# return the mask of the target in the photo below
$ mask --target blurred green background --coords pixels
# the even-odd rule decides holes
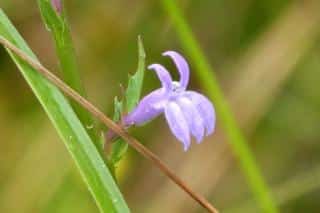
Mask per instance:
[[[211,64],[215,69],[222,88],[248,140],[265,178],[282,212],[320,212],[320,185],[320,83],[320,2],[316,0],[295,1],[291,0],[236,0],[182,0],[178,2]],[[64,146],[36,99],[6,52],[1,47],[0,52],[0,163],[0,212],[18,213],[23,212],[99,212]],[[65,0],[82,77],[90,100],[108,115],[112,115],[113,97],[121,94],[120,83],[126,84],[128,73],[135,72],[137,61],[137,35],[142,35],[147,56],[147,64],[158,62],[164,63],[177,78],[176,70],[160,53],[169,49],[183,53],[175,31],[166,12],[159,1],[141,0]],[[136,130],[133,134],[158,155],[198,192],[204,194],[222,212],[260,212],[232,153],[217,120],[217,133],[208,138],[200,145],[193,145],[186,154],[171,134],[162,117],[145,126]],[[118,172],[120,188],[133,212],[204,212],[201,208],[150,163],[131,149],[121,164]],[[59,70],[51,37],[43,25],[36,1],[13,0],[1,0],[0,6],[7,14],[45,66],[55,71]],[[154,73],[145,72],[144,95],[160,85]],[[201,84],[194,77],[189,88],[200,90]]]

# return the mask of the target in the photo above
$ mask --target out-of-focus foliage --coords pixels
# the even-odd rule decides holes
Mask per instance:
[[[233,110],[244,130],[265,177],[275,194],[282,212],[317,212],[319,207],[320,186],[311,178],[319,166],[320,136],[319,126],[320,114],[320,78],[319,13],[320,7],[317,0],[297,1],[266,1],[242,1],[180,0],[179,3],[211,64],[215,67],[216,73]],[[0,54],[0,130],[1,134],[0,165],[0,209],[5,208],[17,212],[94,212],[98,211],[58,137],[30,90],[2,48]],[[181,50],[177,37],[170,24],[168,16],[157,1],[115,0],[106,1],[72,0],[66,2],[72,34],[88,97],[111,117],[113,112],[113,101],[115,96],[121,96],[119,85],[127,83],[127,75],[136,69],[137,57],[136,39],[139,34],[143,36],[147,57],[147,64],[166,59],[159,57],[161,52],[168,49]],[[257,207],[225,141],[218,122],[218,130],[215,135],[185,154],[161,118],[142,128],[135,129],[133,133],[162,158],[197,191],[204,194],[223,212],[258,212]],[[194,212],[201,211],[198,206],[139,155],[130,150],[119,166],[119,184],[133,212]],[[6,12],[43,63],[52,70],[57,70],[58,66],[51,38],[43,26],[36,1],[1,1],[1,7]],[[160,86],[154,75],[146,71],[143,94]],[[192,78],[190,87],[197,89],[201,83]],[[194,68],[191,63],[191,76]]]

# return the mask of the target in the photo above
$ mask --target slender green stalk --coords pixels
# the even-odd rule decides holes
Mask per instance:
[[[116,97],[115,102],[114,121],[117,122],[121,119],[121,114],[124,112],[131,112],[138,103],[142,92],[143,81],[144,77],[145,67],[145,60],[146,56],[140,35],[138,38],[138,65],[136,73],[133,76],[129,75],[128,86],[125,92],[125,100],[118,101]],[[123,139],[120,138],[114,142],[112,146],[111,152],[109,158],[114,167],[116,167],[116,165],[122,158],[126,153],[128,145]]]
[[[315,168],[312,168],[302,172],[302,173],[292,177],[280,184],[274,187],[272,187],[274,195],[277,199],[277,205],[282,206],[289,202],[299,198],[307,194],[320,189],[320,166],[316,166]],[[257,206],[252,203],[252,200],[248,200],[246,201],[242,201],[241,204],[231,208],[226,209],[224,212],[231,213],[239,213],[244,212],[248,213],[257,211]]]
[[[207,92],[209,96],[213,101],[220,121],[229,139],[229,141],[234,153],[237,157],[240,163],[242,170],[245,175],[254,195],[262,208],[266,212],[278,212],[277,208],[272,198],[269,190],[264,180],[247,143],[237,124],[226,100],[224,97],[214,73],[214,71],[207,60],[194,36],[183,15],[179,8],[176,4],[174,0],[162,0],[162,4],[165,10],[168,14],[180,39],[182,45],[184,49],[189,56],[192,62],[195,66],[195,73],[202,86]]]
[[[9,53],[34,93],[40,102],[74,160],[82,176],[86,183],[89,190],[93,196],[101,212],[108,213],[113,212],[126,213],[130,211],[110,173],[104,162],[89,136],[67,100],[59,90],[26,62],[11,51],[7,49]],[[30,49],[4,13],[0,10],[0,36],[6,39],[30,57],[37,61],[36,57]]]
[[[43,20],[48,30],[53,37],[58,58],[64,80],[67,84],[78,92],[84,97],[86,97],[86,93],[81,80],[76,60],[76,56],[69,27],[64,10],[62,10],[60,15],[53,7],[50,0],[38,0],[38,3]],[[103,150],[95,129],[93,126],[93,120],[90,114],[76,103],[72,99],[71,103],[75,111],[84,125],[99,151],[102,155]],[[60,2],[63,4],[63,1]]]

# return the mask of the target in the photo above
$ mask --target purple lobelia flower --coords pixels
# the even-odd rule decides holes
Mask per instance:
[[[171,57],[178,69],[180,76],[180,82],[173,81],[169,73],[166,68],[159,64],[152,64],[147,68],[155,71],[162,84],[162,87],[152,92],[143,98],[135,109],[123,118],[123,124],[127,127],[133,125],[140,125],[164,113],[167,121],[172,132],[176,137],[180,141],[183,143],[185,152],[189,148],[191,141],[191,135],[195,137],[197,143],[200,143],[205,135],[207,136],[213,132],[215,127],[215,112],[212,104],[206,97],[194,91],[190,91],[186,90],[189,80],[189,67],[185,59],[181,55],[174,51],[168,51],[163,53],[163,55]]]
[[[55,9],[57,13],[61,14],[62,8],[62,4],[61,0],[51,0],[51,3],[54,8]]]

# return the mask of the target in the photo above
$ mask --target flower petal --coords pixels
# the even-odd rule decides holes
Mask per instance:
[[[136,108],[126,116],[123,118],[123,122],[125,126],[137,125],[141,125],[151,120],[159,115],[164,111],[164,107],[167,100],[167,94],[163,88],[161,88],[152,92],[146,96],[141,100]]]
[[[54,8],[56,11],[57,12],[60,14],[61,14],[62,8],[62,4],[61,0],[51,0],[51,3]]]
[[[183,143],[185,152],[189,147],[191,142],[190,137],[188,125],[180,108],[175,102],[169,101],[171,102],[168,102],[165,108],[165,116],[171,130],[175,137]]]
[[[204,123],[203,119],[200,115],[200,114],[190,99],[186,97],[181,97],[177,100],[178,102],[178,104],[182,110],[182,111],[187,122],[192,135],[196,138],[197,143],[199,143],[202,141],[204,134]]]
[[[211,102],[204,96],[199,93],[192,91],[189,91],[185,92],[186,97],[187,96],[191,99],[198,111],[203,119],[205,123],[206,129],[206,134],[207,136],[213,133],[214,131],[216,119],[215,111],[213,106]]]
[[[167,51],[163,53],[164,56],[168,56],[172,58],[180,74],[180,84],[183,89],[186,89],[189,82],[189,76],[190,72],[189,70],[189,66],[187,62],[183,56],[178,53],[174,51]]]
[[[171,91],[172,87],[172,79],[169,73],[166,68],[159,64],[152,64],[148,66],[148,69],[151,69],[155,71],[158,77],[161,82],[163,89],[164,87],[166,91]]]

